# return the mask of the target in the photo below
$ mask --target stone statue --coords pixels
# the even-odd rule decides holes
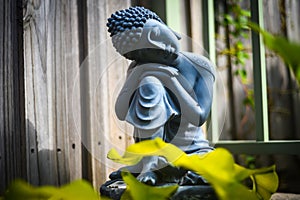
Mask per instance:
[[[212,101],[214,79],[215,79],[213,66],[209,60],[203,56],[187,52],[181,52],[179,44],[180,36],[169,28],[156,14],[149,10],[142,7],[130,7],[129,9],[121,10],[111,15],[107,24],[108,30],[112,39],[113,45],[120,54],[126,58],[133,61],[130,65],[125,83],[117,99],[115,107],[116,114],[119,119],[126,121],[134,126],[134,138],[136,142],[160,137],[166,142],[176,145],[188,154],[200,154],[205,153],[213,149],[203,135],[202,129],[200,127],[206,120],[209,114]],[[138,180],[147,184],[154,185],[158,185],[169,182],[175,182],[181,185],[188,184],[205,184],[201,177],[191,172],[171,167],[164,158],[158,157],[146,157],[138,165],[124,167],[138,177]],[[121,178],[120,173],[120,169],[110,175],[111,180]]]

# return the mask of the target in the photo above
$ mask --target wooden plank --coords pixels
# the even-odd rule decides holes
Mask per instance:
[[[166,24],[173,30],[179,33],[183,32],[182,31],[181,24],[181,15],[178,14],[182,8],[180,7],[181,3],[181,1],[179,0],[166,0]]]
[[[2,195],[10,182],[17,178],[21,178],[26,179],[26,174],[25,133],[24,98],[23,55],[23,44],[22,9],[22,1],[12,1],[6,0],[1,3],[0,10],[0,27],[1,31],[0,36],[0,108],[0,170],[1,177],[0,182],[0,196]]]
[[[214,21],[212,21],[214,18],[214,1],[202,1],[203,21],[203,42],[204,48],[207,52],[211,61],[216,64],[216,58],[215,39],[215,26]],[[219,130],[218,110],[217,97],[217,92],[219,88],[217,85],[218,82],[216,82],[215,87],[214,85],[212,108],[211,110],[210,123],[208,127],[209,131],[209,133],[207,136],[209,140],[213,143],[217,142],[221,133],[222,130]]]
[[[81,131],[81,120],[75,120],[74,117],[80,115],[80,104],[79,95],[72,94],[80,94],[79,89],[79,85],[75,84],[78,78],[79,70],[79,55],[77,11],[77,1],[72,1],[54,2],[46,1],[36,2],[28,1],[26,6],[24,40],[25,57],[26,101],[27,134],[28,168],[29,181],[34,184],[63,184],[75,179],[81,178],[81,144],[79,135]]]
[[[293,116],[294,111],[291,92],[291,79],[289,70],[286,66],[282,59],[272,51],[266,48],[266,57],[265,55],[266,62],[268,81],[268,95],[270,127],[269,126],[270,139],[292,139],[295,132],[294,128],[297,120]],[[286,16],[283,1],[279,0],[275,0],[271,1],[264,0],[264,28],[273,34],[277,35],[286,36],[285,16]]]
[[[104,15],[107,14],[105,10],[107,1],[88,1],[86,9],[87,9],[86,21],[87,25],[87,50],[88,54],[84,63],[81,67],[87,72],[87,80],[81,82],[82,86],[87,89],[87,95],[82,97],[88,99],[84,100],[87,104],[83,112],[87,112],[87,117],[85,122],[89,128],[86,131],[87,137],[84,145],[86,145],[91,157],[91,178],[95,187],[99,186],[100,182],[104,182],[104,178],[106,175],[105,165],[98,161],[105,159],[104,150],[105,147],[104,134],[109,131],[108,108],[107,86],[106,84],[107,80],[106,76],[101,77],[101,75],[104,71],[106,66],[106,58],[105,44],[97,50],[97,46],[100,45],[106,35],[105,19]],[[95,93],[96,89],[98,89],[99,93]],[[98,22],[98,26],[94,25]],[[101,82],[99,85],[96,83]],[[96,118],[98,114],[99,118]]]
[[[88,96],[88,88],[85,88],[88,77],[88,73],[87,68],[82,67],[84,61],[88,53],[87,48],[87,31],[86,14],[87,10],[86,1],[77,1],[78,3],[77,7],[78,15],[78,21],[79,43],[79,50],[80,48],[79,57],[80,64],[79,71],[79,81],[76,83],[79,83],[80,93],[81,98],[80,99],[80,106],[81,112],[77,119],[80,119],[81,123],[80,135],[81,144],[80,148],[82,152],[81,151],[82,159],[81,157],[82,163],[82,178],[92,181],[91,174],[91,162],[89,153],[85,146],[85,142],[88,135],[87,133],[89,128],[87,121],[88,120],[87,116],[89,116],[87,106],[87,100],[86,96]]]
[[[192,44],[192,48],[193,52],[200,54],[204,54],[204,49],[203,32],[203,20],[202,5],[202,1],[196,0],[191,0],[190,2],[191,18],[191,22],[198,22],[196,23],[192,23],[191,30]]]
[[[81,143],[79,135],[81,134],[80,120],[74,117],[80,115],[80,86],[77,84],[79,71],[79,56],[78,35],[77,12],[77,3],[73,1],[64,1],[62,2],[57,2],[56,8],[56,17],[54,30],[56,30],[56,41],[54,41],[56,63],[54,84],[53,87],[55,91],[55,111],[56,124],[55,128],[57,133],[56,138],[56,148],[58,167],[59,183],[62,184],[75,179],[81,178],[81,151],[80,147]]]
[[[1,120],[0,127],[0,173],[3,174],[7,174],[5,173],[6,167],[5,160],[6,156],[5,149],[5,137],[6,137],[4,125],[4,112],[0,112],[0,122]],[[3,30],[6,30],[4,22],[6,21],[6,17],[7,18],[4,11],[5,9],[4,3],[0,8],[0,29],[4,31],[0,31],[0,64],[1,66],[5,66],[4,52],[7,52],[5,51],[4,50],[4,42],[7,40],[4,40],[4,35],[5,31]],[[0,95],[0,106],[1,110],[4,110],[4,106],[5,96],[4,89],[5,85],[3,84],[4,82],[4,67],[1,67],[0,72],[0,86],[1,90]],[[7,182],[5,177],[3,177],[0,181],[0,194],[3,194],[7,185]]]
[[[118,120],[115,114],[115,102],[118,94],[118,90],[121,89],[123,82],[125,78],[130,61],[124,58],[118,54],[112,46],[111,40],[106,31],[107,51],[107,58],[106,62],[107,78],[108,105],[109,109],[108,111],[109,119],[109,128],[108,132],[105,132],[106,143],[106,147],[104,148],[104,152],[105,159],[108,152],[111,148],[115,148],[121,150],[120,152],[124,151],[127,146],[133,142],[132,138],[133,130],[127,122],[122,122]],[[130,5],[130,1],[124,1],[122,5],[121,5],[116,1],[107,4],[106,11],[106,19],[114,12],[121,9],[128,8]],[[106,159],[105,163],[106,171],[106,178],[113,171],[117,170],[121,166]]]
[[[265,55],[265,51],[262,38],[259,34],[252,31],[252,41],[253,63],[253,69],[254,73],[253,77],[254,83],[254,92],[255,108],[256,130],[256,141],[268,141],[269,139],[268,111],[267,92],[267,81],[266,70]],[[262,1],[254,0],[251,3],[251,20],[256,23],[261,27],[264,28],[263,13],[263,5]]]
[[[186,51],[192,51],[191,28],[190,24],[191,22],[190,18],[191,16],[190,7],[190,3],[189,1],[179,0],[166,0],[166,19],[167,25],[181,36],[180,44],[181,50]]]
[[[288,0],[290,1],[285,1],[286,15],[286,24],[287,38],[291,41],[298,43],[300,43],[300,18],[298,14],[296,14],[300,12],[300,1],[296,0]],[[294,75],[292,73],[291,78],[291,88],[291,93],[293,101],[292,104],[294,112],[293,113],[294,121],[295,121],[300,118],[300,98],[299,85],[295,79]],[[293,123],[295,124],[295,128],[294,133],[292,137],[295,139],[299,139],[300,137],[300,124],[298,123]]]
[[[26,130],[30,149],[28,152],[35,154],[33,160],[29,160],[29,182],[36,184],[58,184],[57,177],[55,153],[53,153],[54,149],[54,142],[55,138],[50,130],[53,120],[51,113],[51,102],[49,102],[51,94],[48,87],[51,79],[51,74],[48,72],[53,68],[51,67],[47,69],[47,61],[51,63],[52,56],[48,54],[46,59],[47,39],[46,29],[47,13],[46,11],[47,7],[46,2],[41,2],[41,4],[35,5],[31,2],[28,1],[27,10],[34,13],[26,13],[35,18],[27,19],[29,20],[24,31],[25,53],[24,57],[25,73],[25,81],[26,86],[25,91],[27,95],[26,98],[26,111],[27,127],[31,128]],[[49,49],[51,53],[51,46]]]
[[[66,72],[64,77],[66,77],[65,84],[66,96],[65,100],[66,108],[65,106],[66,112],[67,134],[68,136],[65,142],[65,146],[66,156],[68,160],[69,165],[70,181],[78,179],[82,177],[81,146],[80,133],[81,135],[81,123],[80,116],[81,112],[80,101],[80,94],[79,75],[80,69],[79,50],[79,39],[78,10],[78,6],[77,2],[73,1],[67,1],[65,5],[65,10],[62,12],[65,13],[63,21],[64,23],[63,27],[65,27],[65,35],[63,40],[63,45],[61,45],[65,47],[65,52],[63,61],[64,65],[64,69]]]
[[[294,41],[299,43],[300,41],[300,18],[298,14],[300,10],[300,2],[297,0],[288,0],[290,1],[285,1],[286,13],[286,20],[287,32],[287,36],[289,40]]]
[[[94,186],[97,187],[107,180],[109,172],[106,155],[112,142],[111,138],[118,141],[119,146],[124,146],[124,142],[127,143],[125,139],[123,140],[117,139],[119,136],[114,137],[110,134],[116,134],[111,127],[111,117],[113,110],[112,110],[114,102],[110,102],[110,97],[115,89],[116,85],[111,83],[117,83],[118,80],[113,80],[118,77],[111,76],[108,67],[109,62],[113,59],[109,57],[107,50],[108,38],[106,23],[107,18],[114,12],[121,9],[129,7],[130,1],[127,0],[122,2],[114,0],[115,1],[87,1],[86,13],[87,33],[86,31],[87,49],[88,55],[82,67],[86,74],[81,81],[81,87],[86,89],[84,104],[84,110],[86,117],[83,122],[88,128],[85,133],[87,135],[85,144],[91,155],[91,174]],[[117,74],[119,70],[122,72],[125,69],[119,69],[115,66],[116,71],[112,72]]]

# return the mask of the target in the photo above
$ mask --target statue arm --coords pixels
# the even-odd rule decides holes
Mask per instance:
[[[177,70],[174,68],[168,70],[164,67],[160,65],[149,63],[151,64],[146,64],[134,67],[134,68],[129,67],[129,73],[123,87],[120,92],[116,101],[115,107],[115,111],[117,116],[120,120],[125,120],[130,104],[131,98],[134,93],[138,87],[140,82],[143,79],[140,77],[146,77],[143,74],[157,71],[156,72],[160,73],[164,72],[168,76],[173,76],[177,75]]]
[[[213,65],[206,57],[196,54],[188,52],[183,52],[179,54],[179,63],[177,66],[179,71],[182,76],[177,77],[178,81],[180,82],[183,87],[198,104],[202,110],[201,114],[201,120],[200,124],[202,125],[205,121],[210,111],[212,102],[213,94],[213,88],[215,77],[215,71]]]
[[[131,69],[132,68],[129,69],[127,77],[125,82],[117,98],[115,105],[115,110],[117,117],[121,120],[125,120],[130,103],[131,98],[135,91],[138,86],[138,83],[139,77],[141,74],[141,70],[137,69],[139,68],[138,67]]]

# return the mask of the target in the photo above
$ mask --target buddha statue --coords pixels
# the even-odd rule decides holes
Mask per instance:
[[[115,106],[115,111],[118,118],[131,124],[134,128],[133,134],[135,142],[139,142],[145,140],[150,140],[160,136],[165,142],[174,144],[188,154],[202,154],[213,150],[204,136],[201,127],[209,115],[212,102],[213,90],[213,86],[215,78],[213,65],[206,57],[192,53],[181,51],[179,43],[180,37],[177,33],[173,31],[153,12],[142,7],[137,6],[115,12],[108,20],[107,26],[114,46],[117,52],[126,58],[132,61],[128,68],[126,80],[117,98]],[[180,185],[191,184],[205,184],[205,180],[192,172],[170,166],[164,158],[155,156],[150,157],[145,157],[141,162],[134,166],[126,166],[124,167],[137,177],[138,180],[149,185],[160,185],[164,183],[175,182]],[[121,178],[121,172],[122,168],[110,174],[112,180]]]

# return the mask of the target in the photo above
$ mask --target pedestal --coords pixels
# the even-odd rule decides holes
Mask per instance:
[[[194,186],[179,186],[177,192],[169,199],[174,200],[217,200],[217,197],[212,187],[208,185],[198,185]],[[121,196],[126,189],[126,185],[123,180],[111,180],[113,181],[108,181],[100,187],[100,191],[101,195],[106,196],[114,200],[118,200],[122,197]]]

